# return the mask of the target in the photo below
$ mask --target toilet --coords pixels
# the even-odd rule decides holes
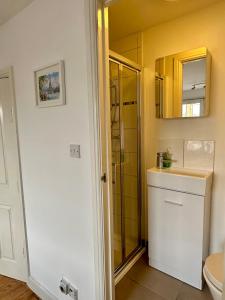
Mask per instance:
[[[210,255],[206,260],[203,270],[204,277],[214,300],[222,300],[222,296],[224,277],[224,253],[217,253]]]

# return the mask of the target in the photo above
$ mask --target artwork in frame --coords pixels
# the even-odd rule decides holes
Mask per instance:
[[[36,103],[38,107],[45,107],[56,106],[65,104],[65,88],[64,67],[64,63],[61,59],[61,61],[55,63],[35,70],[35,75],[36,97]]]

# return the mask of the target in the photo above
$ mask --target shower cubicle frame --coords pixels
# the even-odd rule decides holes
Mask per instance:
[[[123,66],[135,72],[137,76],[137,134],[138,138],[137,143],[138,148],[137,151],[138,170],[137,174],[138,180],[138,187],[137,200],[139,205],[138,214],[138,238],[139,244],[126,258],[125,249],[125,223],[121,219],[122,224],[121,228],[122,230],[121,234],[122,242],[122,261],[120,265],[115,269],[115,278],[117,283],[131,267],[142,254],[144,251],[144,242],[142,238],[142,205],[142,185],[141,156],[141,73],[142,69],[141,66],[130,60],[113,51],[109,50],[109,60],[117,64],[119,68],[119,101],[121,104],[122,86],[122,76]],[[121,215],[124,216],[124,202],[122,200]],[[122,138],[121,145],[121,151],[124,152],[123,138]],[[120,133],[121,137],[124,135],[120,127]],[[121,190],[124,188],[121,184]],[[123,168],[123,164],[121,164],[121,168]],[[125,173],[122,170],[121,174]],[[121,191],[122,195],[123,195],[123,191]],[[123,177],[122,180],[123,183]]]

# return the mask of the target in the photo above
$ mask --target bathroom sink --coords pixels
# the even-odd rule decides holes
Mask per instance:
[[[212,179],[212,171],[207,171],[197,170],[182,168],[175,168],[163,169],[153,168],[147,171],[147,182],[149,186],[153,186],[158,187],[174,190],[182,192],[190,193],[198,195],[205,195],[211,187]]]
[[[173,174],[183,176],[191,176],[195,177],[206,178],[208,176],[210,176],[211,172],[207,171],[202,171],[190,169],[180,168],[172,168],[164,169],[152,168],[151,170],[153,171],[165,173]]]

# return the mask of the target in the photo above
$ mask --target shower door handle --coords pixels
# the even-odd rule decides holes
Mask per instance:
[[[114,168],[114,177],[112,183],[116,185],[116,178],[117,174],[116,176],[117,170],[117,166],[120,164],[117,163],[115,163],[113,164]]]
[[[114,168],[114,177],[112,181],[114,185],[115,184],[116,186],[116,179],[117,167],[121,167],[119,166],[123,165],[123,163],[114,163],[112,164]]]
[[[107,182],[107,177],[105,172],[101,177],[101,181],[105,183]]]

